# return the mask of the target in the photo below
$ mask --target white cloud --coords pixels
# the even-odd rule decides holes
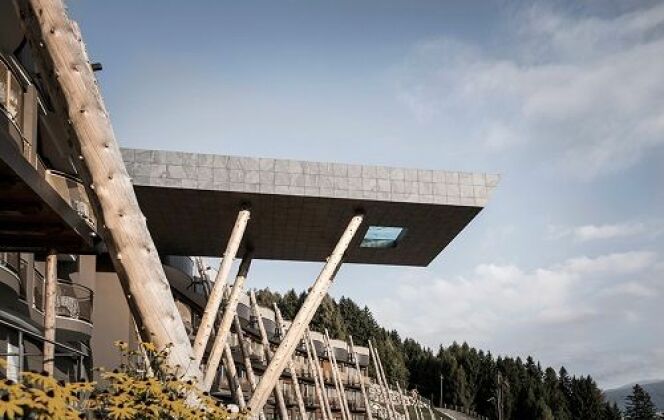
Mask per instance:
[[[430,346],[466,340],[471,344],[496,353],[531,354],[555,365],[565,364],[580,373],[598,375],[606,384],[619,379],[611,377],[601,366],[585,363],[583,359],[591,352],[621,351],[620,346],[612,342],[624,330],[621,324],[630,325],[653,316],[647,312],[664,290],[654,271],[659,263],[657,254],[649,251],[634,251],[601,255],[593,258],[582,256],[565,260],[551,266],[526,270],[515,265],[483,264],[477,266],[471,275],[451,279],[439,278],[423,278],[413,270],[411,277],[401,279],[392,294],[372,302],[371,306],[381,323],[398,330],[405,336],[412,336]]]
[[[577,241],[582,242],[597,240],[603,240],[632,237],[641,236],[656,237],[660,235],[664,229],[660,221],[650,221],[646,222],[627,222],[612,224],[603,224],[599,225],[593,224],[577,226],[561,226],[551,225],[547,227],[547,234],[549,239],[554,239],[571,238]]]
[[[489,153],[526,145],[538,148],[542,162],[551,159],[563,172],[586,178],[616,171],[631,166],[648,152],[659,148],[664,142],[664,45],[664,4],[611,18],[571,17],[543,7],[531,7],[514,17],[516,44],[506,51],[497,51],[449,38],[427,40],[417,45],[399,73],[398,95],[422,123],[465,124],[470,140],[482,144]]]

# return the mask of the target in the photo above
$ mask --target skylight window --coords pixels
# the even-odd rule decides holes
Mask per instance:
[[[401,227],[370,226],[360,245],[361,248],[392,248],[396,247],[398,243],[405,233],[407,231]]]

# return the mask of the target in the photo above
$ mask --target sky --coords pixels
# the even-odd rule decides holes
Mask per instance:
[[[664,314],[664,187],[664,3],[652,1],[460,1],[396,0],[223,2],[219,1],[157,2],[68,0],[69,11],[79,23],[91,58],[104,64],[98,78],[121,146],[181,151],[499,173],[503,176],[488,205],[428,268],[344,265],[331,290],[333,297],[348,296],[371,309],[382,325],[433,348],[463,341],[497,355],[533,356],[545,365],[562,366],[577,375],[591,374],[602,387],[610,388],[637,381],[664,379],[664,336],[659,328]],[[249,286],[305,290],[320,270],[320,263],[255,262]]]

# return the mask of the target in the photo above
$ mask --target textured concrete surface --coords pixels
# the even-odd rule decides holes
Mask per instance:
[[[135,186],[139,200],[158,249],[164,254],[218,256],[224,248],[238,209],[244,203],[251,204],[252,214],[242,247],[249,245],[255,248],[255,258],[318,261],[323,261],[327,257],[354,211],[360,208],[366,212],[365,223],[351,245],[346,258],[347,262],[424,266],[429,264],[483,207],[499,179],[498,175],[288,160],[253,158],[133,149],[123,149],[124,159]],[[408,230],[396,248],[384,249],[359,248],[359,243],[370,225],[403,227]]]

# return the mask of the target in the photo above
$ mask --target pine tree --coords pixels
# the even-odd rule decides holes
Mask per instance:
[[[635,384],[632,390],[632,394],[626,397],[625,418],[632,420],[654,420],[656,417],[656,410],[649,394],[638,384]]]
[[[620,410],[615,402],[612,404],[608,402],[607,401],[605,406],[604,413],[604,420],[622,420],[622,414]]]

